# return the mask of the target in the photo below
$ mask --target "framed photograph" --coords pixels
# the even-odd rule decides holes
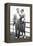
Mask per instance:
[[[28,42],[32,41],[32,4],[27,4],[15,3],[6,3],[5,6],[5,42],[9,43],[22,42]]]

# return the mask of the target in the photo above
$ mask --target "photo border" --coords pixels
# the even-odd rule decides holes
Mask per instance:
[[[29,42],[32,41],[32,4],[21,4],[21,3],[7,3],[5,4],[5,42],[10,43],[10,42],[14,42],[14,41],[12,41],[10,40],[10,6],[24,6],[25,7],[26,6],[26,7],[30,7],[30,35],[31,37],[30,40],[27,41],[24,41],[24,42]],[[16,42],[16,41],[15,42]]]

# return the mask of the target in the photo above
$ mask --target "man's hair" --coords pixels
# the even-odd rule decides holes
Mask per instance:
[[[19,10],[19,8],[15,9],[18,10]]]
[[[19,8],[15,9],[17,10],[17,13],[19,13]]]

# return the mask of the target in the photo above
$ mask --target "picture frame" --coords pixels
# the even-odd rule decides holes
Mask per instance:
[[[6,3],[5,6],[5,42],[10,43],[22,42],[28,42],[32,41],[32,4],[27,4],[15,3]],[[23,7],[30,7],[30,38],[28,39],[21,39],[23,40],[18,39],[14,40],[16,39],[12,40],[10,40],[10,6],[14,6],[18,7],[16,6]],[[11,12],[11,14],[12,14],[12,13]],[[28,22],[27,21],[27,23],[28,23]]]

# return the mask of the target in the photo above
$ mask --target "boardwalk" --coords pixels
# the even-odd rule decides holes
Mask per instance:
[[[10,42],[13,42],[11,43],[16,42],[28,42],[29,41],[30,43],[30,40],[31,42],[30,37],[26,37],[25,40],[22,36],[22,38],[15,38],[15,33],[11,33],[13,34],[10,34]]]

